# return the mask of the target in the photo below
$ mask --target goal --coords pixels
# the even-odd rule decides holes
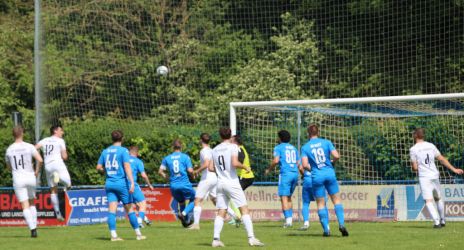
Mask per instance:
[[[234,133],[241,135],[248,147],[257,172],[261,174],[271,161],[273,149],[277,143],[277,132],[282,129],[288,130],[292,136],[292,143],[299,148],[307,141],[306,129],[312,123],[320,126],[320,136],[331,140],[342,156],[335,166],[337,177],[342,185],[342,197],[345,201],[347,208],[368,209],[370,201],[380,206],[374,207],[376,217],[403,219],[408,215],[397,214],[398,208],[381,210],[388,207],[387,203],[396,201],[397,206],[405,206],[406,214],[408,210],[408,200],[417,200],[419,192],[416,182],[416,174],[410,170],[409,150],[414,144],[412,133],[415,128],[422,127],[426,129],[426,140],[435,144],[441,152],[456,166],[463,166],[462,154],[464,150],[464,93],[447,94],[334,99],[278,101],[252,102],[230,102],[230,125]],[[453,184],[462,183],[462,177],[456,176],[438,163],[442,184]],[[270,182],[279,180],[277,173],[266,180]],[[374,211],[364,211],[366,218]],[[371,199],[366,196],[376,196]]]

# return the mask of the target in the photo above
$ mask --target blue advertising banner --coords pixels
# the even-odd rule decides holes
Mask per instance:
[[[70,209],[69,214],[68,225],[84,225],[89,224],[104,223],[107,221],[108,205],[106,194],[104,189],[93,189],[91,190],[71,190],[67,192],[67,201]],[[125,217],[124,208],[120,202],[117,209],[117,219],[124,219]]]

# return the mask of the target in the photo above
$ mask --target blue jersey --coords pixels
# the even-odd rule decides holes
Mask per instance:
[[[170,182],[171,186],[191,186],[188,176],[187,170],[192,168],[191,158],[187,154],[180,152],[175,152],[165,157],[162,161],[161,168],[164,169],[168,169],[170,174]]]
[[[106,183],[124,184],[125,186],[127,183],[126,174],[124,168],[124,163],[129,163],[130,157],[127,149],[121,146],[113,146],[115,145],[109,147],[102,152],[98,162],[100,165],[104,166],[106,175]]]
[[[130,160],[129,161],[131,166],[133,177],[134,182],[137,184],[137,179],[139,172],[140,174],[145,172],[144,167],[143,161],[138,158],[134,156],[130,156]]]
[[[274,152],[273,153],[274,157],[279,157],[280,169],[280,174],[293,173],[298,173],[298,167],[299,157],[297,149],[292,145],[288,143],[281,143],[274,148]]]
[[[333,168],[333,166],[330,159],[331,153],[335,148],[330,140],[323,139],[319,138],[315,138],[309,140],[302,148],[302,157],[306,157],[311,167],[311,172],[322,170],[322,169]]]

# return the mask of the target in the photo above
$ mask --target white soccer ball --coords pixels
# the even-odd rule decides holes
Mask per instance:
[[[164,76],[168,74],[169,73],[169,69],[166,66],[162,65],[158,67],[157,68],[156,70],[157,74]]]

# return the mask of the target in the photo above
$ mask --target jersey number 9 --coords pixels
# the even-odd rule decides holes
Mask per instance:
[[[224,157],[225,156],[222,155],[218,156],[218,160],[219,168],[220,170],[225,171],[226,168],[225,163]]]

